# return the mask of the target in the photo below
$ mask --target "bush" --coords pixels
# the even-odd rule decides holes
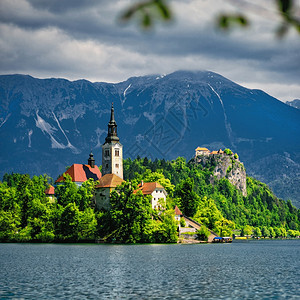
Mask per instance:
[[[232,155],[233,154],[232,150],[231,150],[227,148],[227,149],[224,150],[224,153],[228,155]]]
[[[210,234],[210,232],[206,226],[202,225],[200,228],[200,229],[197,230],[196,235],[197,235],[197,239],[203,241],[208,241],[208,238]]]
[[[186,226],[186,222],[185,222],[184,218],[181,218],[180,221],[180,225],[181,227],[185,227]]]

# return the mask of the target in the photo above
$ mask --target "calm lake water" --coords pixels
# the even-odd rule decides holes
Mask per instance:
[[[231,244],[171,245],[104,245],[78,244],[74,245],[54,244],[0,244],[0,299],[204,299],[300,299],[300,240],[288,240],[276,241],[257,241],[235,242]]]

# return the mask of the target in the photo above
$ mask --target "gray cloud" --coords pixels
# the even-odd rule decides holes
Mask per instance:
[[[299,54],[300,37],[294,33],[279,41],[274,37],[274,24],[265,19],[255,20],[258,26],[244,31],[238,30],[230,34],[226,34],[216,31],[213,22],[216,10],[206,1],[173,1],[177,21],[167,26],[162,26],[151,32],[142,32],[134,25],[125,26],[117,23],[117,17],[130,1],[49,0],[2,0],[0,4],[0,61],[1,73],[27,73],[39,77],[63,76],[69,79],[84,78],[95,81],[115,81],[124,80],[128,77],[153,73],[167,73],[180,69],[210,69],[237,82],[252,85],[265,83],[273,93],[289,101],[292,97],[299,98],[300,59]],[[273,86],[277,84],[286,89],[286,93],[280,92]],[[216,0],[216,6],[221,5],[222,0]]]

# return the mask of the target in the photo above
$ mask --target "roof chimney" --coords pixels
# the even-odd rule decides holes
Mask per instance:
[[[141,187],[143,187],[144,183],[143,179],[141,182]]]

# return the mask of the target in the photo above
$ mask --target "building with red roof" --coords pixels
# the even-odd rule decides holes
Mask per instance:
[[[47,198],[48,198],[50,202],[54,202],[55,200],[55,189],[52,185],[48,185],[50,186],[45,190],[45,194]]]
[[[181,218],[183,215],[181,211],[180,210],[176,204],[175,209],[175,220],[180,222]],[[179,227],[180,229],[180,225],[179,223]]]
[[[96,205],[98,209],[104,208],[104,209],[108,210],[111,208],[110,205],[110,193],[119,185],[121,185],[124,180],[118,176],[114,174],[106,174],[99,180],[99,184],[95,187],[95,199]]]
[[[162,207],[162,204],[167,202],[166,201],[167,193],[163,186],[157,182],[145,182],[144,184],[143,180],[138,186],[138,189],[133,192],[136,193],[139,191],[141,191],[143,195],[151,195],[151,204],[153,209],[158,209],[159,211]]]
[[[183,215],[181,211],[180,210],[176,204],[175,209],[175,220],[180,221],[181,216]]]
[[[101,179],[102,175],[99,169],[100,168],[95,165],[95,161],[91,152],[88,160],[88,164],[74,164],[70,167],[68,169],[64,174],[67,174],[71,176],[73,182],[80,186],[82,185],[82,183],[92,178],[95,182],[96,181]],[[55,183],[58,184],[63,182],[64,181],[64,177],[62,174],[56,181]]]
[[[50,196],[55,194],[55,189],[52,185],[48,185],[50,186],[45,190],[45,194]]]

